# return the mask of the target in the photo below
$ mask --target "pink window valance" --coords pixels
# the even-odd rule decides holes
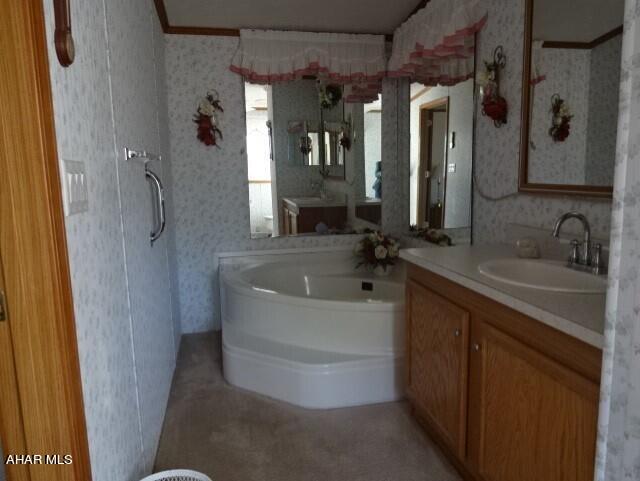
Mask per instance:
[[[241,30],[239,47],[229,68],[250,83],[270,84],[295,80],[310,75],[315,75],[329,82],[350,86],[345,90],[345,100],[353,102],[374,100],[381,89],[381,82],[386,73],[385,39],[383,35],[370,35],[258,30]]]
[[[417,12],[397,29],[394,33],[393,47],[388,69],[390,77],[408,77],[412,80],[429,86],[438,85],[453,85],[473,77],[474,69],[475,34],[483,28],[487,19],[487,11],[486,2],[482,0],[431,0],[426,6]]]

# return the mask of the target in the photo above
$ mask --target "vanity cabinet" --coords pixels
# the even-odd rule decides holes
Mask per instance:
[[[467,373],[469,314],[451,302],[414,282],[409,281],[407,287],[407,302],[408,310],[406,331],[408,345],[406,353],[408,359],[407,380],[407,394],[418,414],[427,419],[450,448],[460,455],[464,455],[466,427]]]
[[[467,479],[477,481],[592,481],[594,472],[601,351],[589,345],[433,273],[410,264],[407,285],[407,393],[415,415]]]
[[[470,370],[469,409],[469,461],[485,481],[537,481],[541,480],[576,481],[593,480],[598,406],[598,385],[483,321],[473,322]]]
[[[312,233],[316,233],[316,226],[320,223],[324,223],[329,229],[342,229],[347,221],[347,209],[346,205],[308,206],[301,206],[284,199],[282,207],[283,217],[282,235],[294,235]]]

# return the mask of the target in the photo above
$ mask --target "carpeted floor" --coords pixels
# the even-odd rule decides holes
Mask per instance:
[[[203,472],[217,481],[459,481],[459,476],[411,417],[406,403],[402,402],[332,410],[306,410],[230,386],[224,381],[221,371],[220,337],[214,333],[183,336],[179,357],[156,461],[156,470],[188,468]]]

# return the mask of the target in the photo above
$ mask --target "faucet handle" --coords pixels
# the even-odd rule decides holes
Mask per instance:
[[[595,246],[595,251],[594,251],[591,264],[593,273],[596,274],[602,274],[606,273],[606,270],[602,256],[602,244],[598,243]]]
[[[571,252],[568,261],[569,265],[578,264],[580,259],[580,243],[577,239],[573,239],[570,243],[571,247]]]

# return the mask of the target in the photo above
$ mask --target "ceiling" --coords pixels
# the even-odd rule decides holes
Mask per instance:
[[[414,10],[421,2],[417,0],[396,0],[392,2],[385,0],[326,0],[320,1],[312,0],[164,0],[169,25],[176,27],[196,27],[232,29],[249,28],[358,33],[391,34]]]
[[[533,39],[537,40],[571,42],[590,42],[622,25],[623,21],[625,0],[579,0],[534,0]]]

